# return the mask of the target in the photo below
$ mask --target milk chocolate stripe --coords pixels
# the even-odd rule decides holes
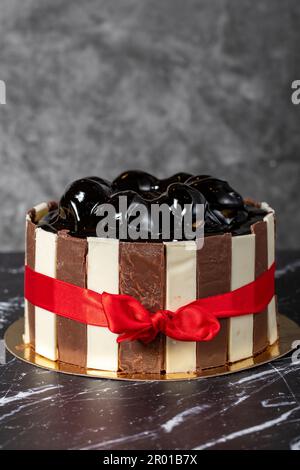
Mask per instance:
[[[214,295],[225,293],[230,291],[231,281],[231,234],[219,235],[204,238],[204,247],[197,252],[197,298],[201,298]],[[228,330],[229,326],[228,319],[220,319],[221,328],[219,333],[213,340],[205,342],[197,342],[197,369],[199,370],[224,365],[227,361],[228,338],[229,332]]]
[[[119,267],[119,284],[120,294],[131,295],[141,302],[147,309],[153,312],[164,307],[165,287],[165,264],[164,245],[152,243],[133,243],[120,242]],[[127,341],[119,344],[119,367],[121,371],[132,373],[159,373],[165,369],[165,335],[159,334],[154,341],[147,345],[144,344],[140,341]]]
[[[35,268],[35,232],[36,226],[32,221],[30,217],[27,217],[26,226],[26,262],[29,267],[33,269]],[[35,307],[29,301],[27,304],[28,311],[27,309],[28,314],[29,332],[29,340],[33,347],[35,344]]]
[[[74,284],[80,287],[86,287],[86,265],[87,241],[83,239],[73,238],[63,231],[58,233],[57,246],[57,254],[56,275],[57,279]],[[87,351],[87,325],[61,316],[57,316],[57,332],[58,358],[60,361],[77,365],[81,367],[86,367]]]
[[[251,227],[251,231],[255,234],[255,278],[261,275],[264,271],[268,269],[268,253],[267,230],[267,223],[262,221],[256,223]],[[268,345],[268,311],[267,308],[262,312],[254,315],[253,320],[253,356],[264,350]]]

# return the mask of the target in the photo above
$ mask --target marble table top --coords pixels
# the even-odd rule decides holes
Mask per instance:
[[[266,365],[227,376],[181,382],[128,382],[70,376],[43,370],[17,360],[8,353],[4,357],[3,344],[1,340],[0,389],[0,448],[5,449],[224,449],[300,449],[300,364],[292,363],[290,355]],[[9,324],[23,314],[22,286],[23,282],[23,254],[0,254],[0,339]],[[300,252],[283,252],[278,254],[277,271],[277,288],[280,312],[285,313],[300,324]]]

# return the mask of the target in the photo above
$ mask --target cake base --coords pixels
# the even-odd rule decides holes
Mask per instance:
[[[30,346],[23,343],[24,319],[20,319],[13,323],[7,330],[4,337],[6,347],[11,354],[20,359],[26,362],[45,369],[68,374],[98,378],[102,378],[120,380],[140,380],[144,381],[163,380],[186,380],[211,377],[242,371],[270,362],[283,356],[292,351],[297,346],[293,346],[294,341],[300,338],[300,327],[294,322],[284,315],[279,315],[280,334],[280,338],[277,342],[262,353],[255,356],[226,366],[208,369],[202,371],[190,373],[147,374],[126,374],[118,372],[110,372],[98,370],[81,368],[76,366],[58,361],[52,361],[45,358],[36,353]]]

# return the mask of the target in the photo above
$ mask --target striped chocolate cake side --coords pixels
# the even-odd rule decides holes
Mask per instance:
[[[53,313],[39,307],[35,307],[35,349],[37,353],[53,361],[57,361],[57,316]],[[57,235],[47,231],[42,228],[37,228],[36,233],[35,270],[39,273],[55,278],[56,276],[56,261]]]
[[[225,234],[206,237],[202,249],[197,251],[197,298],[201,298],[225,293],[230,291],[231,283],[231,234]],[[197,369],[200,370],[225,365],[227,362],[227,356],[229,333],[229,319],[219,319],[221,328],[217,336],[210,341],[197,342]]]
[[[25,264],[29,266],[32,270],[36,268],[36,234],[37,224],[41,218],[51,210],[57,207],[56,202],[52,201],[47,203],[43,202],[35,206],[27,213],[26,218],[25,245]],[[36,329],[35,312],[35,306],[33,305],[25,299],[25,314],[24,343],[30,343],[34,348],[35,344]]]
[[[164,308],[165,286],[165,258],[164,245],[161,243],[148,243],[120,242],[119,269],[120,294],[131,295],[142,303],[149,311],[153,312]],[[122,372],[133,373],[161,373],[165,368],[165,336],[159,333],[156,338],[149,344],[145,344],[139,340],[133,341],[126,341],[119,344],[119,368]]]
[[[119,241],[114,239],[105,239],[90,237],[88,241],[87,272],[87,288],[95,291],[99,293],[105,292],[115,294],[119,294]],[[117,335],[111,332],[108,328],[91,325],[87,325],[87,368],[98,369],[108,371],[117,371],[119,366],[118,363],[118,352]]]
[[[79,287],[86,288],[86,267],[87,245],[86,239],[82,239],[71,237],[65,231],[58,232],[57,245],[56,275],[57,279],[74,284]],[[63,362],[75,364],[85,369],[87,361],[87,328],[86,324],[69,319],[62,316],[57,316],[57,335],[58,359]]]
[[[55,234],[35,225],[49,209],[49,204],[43,203],[31,210],[26,219],[26,264],[38,272],[102,293],[125,294],[134,296],[151,312],[165,308],[173,311],[195,299],[228,292],[252,281],[274,263],[274,214],[271,212],[251,227],[251,234],[233,237],[229,234],[205,237],[204,247],[197,251],[195,242],[139,243],[91,237],[86,239],[72,237],[63,231]],[[221,330],[213,340],[208,342],[190,342],[176,341],[161,334],[151,343],[146,345],[139,341],[116,343],[117,336],[106,328],[83,324],[61,317],[25,302],[25,323],[24,342],[34,344],[37,353],[52,360],[58,360],[89,368],[110,371],[121,371],[125,373],[176,373],[207,369],[248,358],[264,350],[269,343],[274,344],[278,338],[275,296],[264,312],[220,320]]]
[[[232,237],[232,251],[231,274],[231,290],[237,289],[253,281],[255,276],[255,235],[245,235]],[[228,356],[229,364],[252,356],[253,346],[253,315],[250,311],[249,314],[229,318],[229,333]]]
[[[264,217],[264,221],[266,222],[267,226],[267,232],[268,254],[268,268],[274,263],[275,259],[275,222],[274,213],[272,212]],[[274,344],[278,338],[277,312],[277,306],[276,297],[275,295],[269,304],[268,309],[268,340],[270,344]]]
[[[267,230],[267,222],[261,221],[252,225],[251,230],[255,237],[255,278],[259,277],[262,273],[268,269],[268,253]],[[253,356],[265,350],[268,345],[268,307],[264,311],[254,315],[253,320]]]
[[[32,215],[29,213],[26,217],[26,221],[25,256],[25,264],[29,266],[31,269],[35,269],[35,232],[36,226],[32,220]],[[24,342],[29,343],[33,346],[35,346],[35,307],[25,298],[25,307],[24,318],[25,322],[24,335]]]
[[[196,274],[197,254],[196,243],[193,241],[185,242],[173,242],[165,243],[166,249],[166,295],[165,308],[169,310],[174,311],[184,305],[196,300],[197,292]],[[196,342],[192,342],[177,341],[168,337],[166,339],[166,372],[170,373],[187,372],[196,370]]]

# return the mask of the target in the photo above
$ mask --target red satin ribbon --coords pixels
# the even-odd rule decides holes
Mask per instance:
[[[94,291],[84,288],[38,273],[26,265],[25,270],[25,298],[34,305],[64,317],[87,324],[103,327],[107,327],[114,333],[119,334],[118,341],[139,339],[146,343],[152,341],[159,331],[176,340],[189,341],[208,341],[216,336],[220,328],[218,318],[225,318],[264,311],[274,294],[274,285],[275,263],[254,281],[236,290],[223,294],[199,299],[184,306],[173,312],[166,310],[159,310],[152,314],[138,301],[130,296],[104,293],[100,294]]]

